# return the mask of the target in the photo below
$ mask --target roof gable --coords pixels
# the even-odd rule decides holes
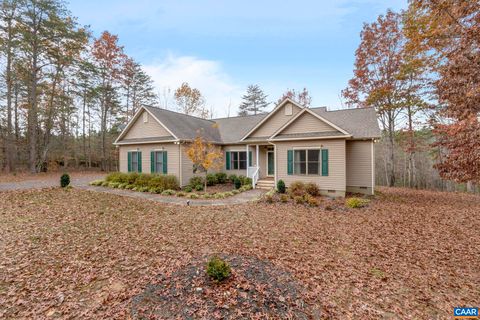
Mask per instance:
[[[158,138],[158,140],[165,140],[166,138],[173,139],[178,139],[164,124],[159,121],[155,115],[150,112],[145,108],[141,107],[134,116],[129,122],[114,143],[119,143],[123,141],[133,140],[140,139],[145,139],[156,140],[153,138]]]
[[[296,134],[312,132],[338,132],[340,131],[330,125],[311,114],[307,112],[302,112],[301,114],[290,122],[282,129],[280,130],[278,134]]]
[[[250,130],[241,140],[244,140],[248,138],[263,138],[267,139],[279,129],[293,118],[300,112],[305,109],[299,105],[295,102],[288,98],[286,98],[280,103],[265,117]],[[287,113],[287,108],[291,108],[291,113]]]

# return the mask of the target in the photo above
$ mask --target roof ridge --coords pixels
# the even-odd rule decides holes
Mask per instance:
[[[197,116],[189,115],[188,115],[184,113],[178,112],[163,108],[152,106],[145,106],[143,107],[148,107],[158,109],[163,111],[167,111],[171,113],[175,113],[176,114],[193,118],[201,120],[208,121],[214,123],[216,122],[212,119],[205,119]]]
[[[240,115],[229,117],[214,118],[211,120],[231,119],[229,118],[244,118],[257,116],[262,115],[266,115],[269,113],[267,112],[264,113],[261,113],[253,115]]]
[[[369,109],[374,109],[374,107],[367,107],[349,108],[342,109],[328,110],[326,108],[328,107],[316,107],[314,108],[309,108],[312,109],[320,109],[325,108],[326,110],[327,113],[333,112],[346,111],[358,110]]]

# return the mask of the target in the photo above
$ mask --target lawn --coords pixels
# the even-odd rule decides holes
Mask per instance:
[[[306,315],[315,318],[397,318],[426,319],[451,318],[454,306],[479,307],[480,298],[480,198],[473,195],[399,189],[385,189],[364,209],[344,209],[337,201],[331,210],[276,203],[247,204],[229,207],[198,207],[168,206],[149,201],[81,190],[46,189],[42,191],[14,191],[0,193],[0,318],[123,318],[139,315],[132,311],[135,303],[153,284],[175,289],[175,281],[190,282],[192,266],[201,267],[206,258],[214,254],[232,258],[233,273],[239,270],[230,285],[194,288],[189,297],[185,290],[178,297],[194,318],[211,318],[228,314],[261,318],[269,315],[252,308],[242,308],[233,297],[238,290],[247,291],[237,281],[244,279],[255,291],[260,301],[268,291],[268,285],[254,283],[256,279],[241,278],[240,269],[255,264],[270,272],[272,283],[284,277],[289,286],[295,286]],[[212,304],[205,303],[204,295],[212,295]],[[279,300],[285,304],[293,303],[288,296]]]

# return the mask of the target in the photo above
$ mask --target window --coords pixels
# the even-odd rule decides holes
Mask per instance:
[[[155,172],[158,173],[163,173],[163,152],[161,151],[156,151],[155,154],[155,158],[154,156],[155,162]]]
[[[143,116],[143,122],[146,123],[148,122],[148,113],[144,111]]]
[[[246,151],[233,151],[228,153],[230,153],[230,164],[229,168],[226,169],[228,170],[243,170],[247,169],[247,156]]]
[[[138,169],[139,166],[137,165],[139,164],[138,159],[138,152],[131,152],[131,170],[132,172],[136,172],[140,171]]]
[[[320,150],[318,149],[308,149],[306,150],[294,150],[294,158],[293,160],[294,174],[299,175],[320,175],[320,163],[321,165]]]

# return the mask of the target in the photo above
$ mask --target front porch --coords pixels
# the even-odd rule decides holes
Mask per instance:
[[[271,189],[275,186],[276,178],[275,146],[267,143],[259,143],[254,145],[250,144],[246,145],[247,154],[252,151],[255,155],[255,157],[247,157],[247,177],[251,178],[253,188]]]

